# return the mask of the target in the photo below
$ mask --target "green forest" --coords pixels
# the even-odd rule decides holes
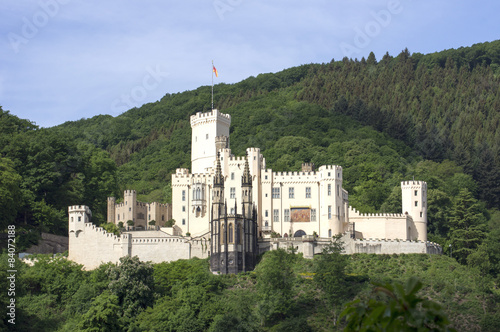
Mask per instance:
[[[291,264],[285,287],[290,287],[285,307],[266,317],[266,305],[261,296],[259,266],[254,273],[230,277],[209,276],[206,260],[153,265],[134,263],[150,283],[136,299],[128,299],[112,286],[120,268],[107,266],[88,272],[69,262],[45,258],[32,267],[20,266],[23,287],[19,301],[22,314],[55,330],[91,329],[92,323],[70,318],[75,313],[92,321],[92,312],[117,312],[111,323],[132,330],[218,330],[218,324],[238,324],[227,330],[243,330],[247,322],[251,329],[290,330],[292,325],[318,330],[331,330],[346,303],[356,298],[364,299],[368,307],[373,282],[384,283],[387,291],[399,281],[403,286],[411,275],[418,276],[424,285],[419,295],[440,303],[456,330],[485,330],[500,323],[497,311],[500,262],[500,40],[429,54],[411,53],[406,49],[396,56],[386,55],[377,60],[372,52],[368,58],[333,60],[329,63],[301,65],[278,72],[250,77],[236,84],[219,84],[214,87],[215,106],[232,117],[230,140],[233,153],[242,156],[248,147],[259,147],[269,167],[275,171],[298,171],[303,162],[341,165],[344,171],[344,187],[349,193],[349,204],[361,212],[401,212],[401,180],[415,179],[428,182],[428,239],[443,245],[443,257],[412,256],[386,257],[356,255],[347,259],[340,278],[352,286],[339,303],[330,300],[314,278],[320,262],[306,262],[298,255],[287,253],[269,259],[281,259]],[[171,174],[179,167],[189,168],[191,139],[189,115],[210,110],[211,87],[203,86],[195,90],[165,95],[160,101],[132,109],[118,116],[101,115],[48,128],[40,128],[29,120],[19,118],[0,106],[0,230],[15,224],[17,250],[22,251],[39,240],[41,231],[67,236],[67,206],[77,204],[88,205],[92,210],[94,224],[105,224],[107,196],[120,197],[125,189],[136,189],[140,201],[171,202]],[[239,312],[227,312],[225,301],[244,302],[250,307]],[[165,329],[149,325],[160,321],[174,324]],[[168,277],[158,274],[161,269],[178,271]],[[317,307],[319,302],[325,303],[324,310]]]

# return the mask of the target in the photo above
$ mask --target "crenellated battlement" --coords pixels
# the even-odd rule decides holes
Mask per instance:
[[[136,193],[136,191],[134,190],[125,190],[124,193],[124,195],[135,195]]]
[[[110,238],[118,242],[119,242],[121,238],[123,238],[124,235],[118,236],[115,234],[107,232],[104,228],[94,225],[96,224],[89,223],[85,223],[85,227],[90,231],[95,231],[93,232],[98,233],[105,237]]]
[[[394,213],[361,213],[351,206],[349,206],[349,217],[368,217],[389,218],[406,218],[407,216],[402,214]]]
[[[89,207],[84,205],[75,205],[73,206],[69,206],[68,208],[68,212],[83,212],[87,214],[91,215],[91,211]]]
[[[208,112],[201,113],[203,112],[197,112],[195,115],[191,115],[190,120],[191,126],[194,126],[201,123],[212,120],[212,121],[216,121],[216,120],[224,122],[228,124],[229,125],[231,121],[231,117],[229,114],[225,114],[220,112],[216,109],[213,110]]]
[[[427,183],[424,181],[417,181],[411,180],[413,181],[402,181],[401,184],[402,188],[404,186],[427,186]]]

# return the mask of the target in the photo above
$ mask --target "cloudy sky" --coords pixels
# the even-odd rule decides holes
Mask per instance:
[[[359,59],[373,51],[379,60],[387,51],[394,56],[406,47],[412,52],[428,53],[500,39],[500,1],[426,0],[310,0],[189,0],[185,1],[159,0],[108,0],[104,1],[86,0],[1,0],[0,8],[0,106],[21,118],[28,118],[44,128],[100,114],[118,115],[133,107],[158,100],[167,93],[180,92],[211,84],[211,60],[215,63],[219,76],[214,82],[235,83],[248,77],[309,63],[320,63],[341,59],[345,56]]]

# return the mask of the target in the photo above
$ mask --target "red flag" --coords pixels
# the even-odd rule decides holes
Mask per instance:
[[[213,68],[213,72],[214,72],[216,77],[218,77],[218,73],[216,68],[215,67],[214,65]]]

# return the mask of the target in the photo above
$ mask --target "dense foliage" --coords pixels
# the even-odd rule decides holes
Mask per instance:
[[[297,171],[304,162],[342,165],[344,172],[344,187],[349,193],[350,205],[362,212],[401,212],[400,181],[414,178],[428,182],[428,238],[442,245],[446,253],[487,280],[484,288],[472,291],[482,304],[483,312],[473,311],[472,326],[494,326],[500,317],[489,315],[500,271],[500,105],[500,40],[463,48],[424,55],[403,50],[396,58],[387,54],[378,62],[373,53],[366,59],[345,59],[324,64],[303,65],[272,74],[262,74],[232,85],[220,84],[214,88],[217,107],[232,117],[230,142],[234,154],[243,155],[247,147],[258,147],[266,158],[267,166],[275,171]],[[40,128],[30,121],[20,119],[0,107],[0,230],[15,224],[19,251],[37,242],[40,231],[67,235],[67,206],[81,204],[90,205],[96,225],[106,223],[106,196],[120,196],[124,189],[136,189],[141,201],[171,202],[170,176],[177,168],[190,166],[190,115],[210,109],[210,87],[201,87],[195,90],[166,95],[158,102],[146,104],[116,117],[101,115],[49,128]],[[353,257],[343,273],[342,258],[333,256],[317,265],[333,268],[344,283],[353,285],[336,298],[321,297],[303,298],[295,292],[308,283],[310,279],[297,277],[297,259],[279,252],[265,258],[255,274],[221,280],[202,272],[203,262],[182,262],[153,266],[156,298],[151,299],[151,284],[148,280],[137,292],[143,299],[137,306],[110,285],[130,278],[104,267],[92,272],[82,272],[79,266],[57,259],[52,275],[42,263],[22,272],[26,282],[20,305],[33,322],[55,328],[66,315],[78,313],[84,320],[66,319],[66,330],[95,327],[96,321],[110,327],[129,325],[134,315],[141,318],[131,326],[138,329],[153,329],[154,324],[163,324],[159,330],[255,330],[275,325],[275,330],[319,328],[316,320],[336,319],[344,299],[358,291],[356,282],[363,284],[365,275],[379,275],[356,270],[358,257]],[[467,326],[464,319],[452,315],[465,310],[438,296],[442,293],[456,296],[460,290],[455,282],[462,277],[439,282],[424,272],[425,295],[443,303],[456,326]],[[320,274],[314,278],[317,290],[333,289],[327,276]],[[318,301],[325,306],[306,317],[298,313]],[[415,263],[429,267],[443,263],[437,258]],[[283,281],[278,290],[267,286],[277,278]],[[295,269],[270,270],[277,262]],[[196,270],[192,277],[181,276],[183,269]],[[362,264],[377,264],[381,258],[372,257]],[[112,232],[120,232],[115,226],[103,225]],[[313,269],[304,262],[303,274]],[[58,272],[73,283],[69,284],[57,276]],[[222,310],[237,303],[240,309]],[[460,269],[455,263],[447,262],[449,268]],[[208,301],[214,305],[208,307],[199,301]],[[90,311],[92,304],[100,310]],[[350,271],[362,277],[349,276]]]
[[[349,325],[384,324],[394,327],[417,326],[423,322],[439,331],[452,327],[459,331],[495,331],[500,321],[500,294],[491,276],[480,276],[476,268],[464,266],[447,256],[427,255],[375,255],[359,254],[351,256],[340,255],[336,247],[332,247],[313,260],[306,260],[299,254],[278,250],[265,253],[255,271],[236,275],[213,275],[208,268],[208,260],[195,259],[156,264],[144,263],[129,257],[123,259],[117,264],[104,264],[92,271],[88,271],[62,257],[37,256],[32,267],[17,261],[16,302],[16,327],[18,331],[272,331],[323,331],[342,330],[348,322],[338,315],[344,308],[350,314]],[[0,258],[0,281],[2,288],[6,288],[7,257],[3,254]],[[390,311],[390,319],[365,321],[363,317],[380,314],[380,307]],[[7,295],[5,291],[0,296],[0,303],[7,303]],[[9,324],[3,319],[0,328]]]

